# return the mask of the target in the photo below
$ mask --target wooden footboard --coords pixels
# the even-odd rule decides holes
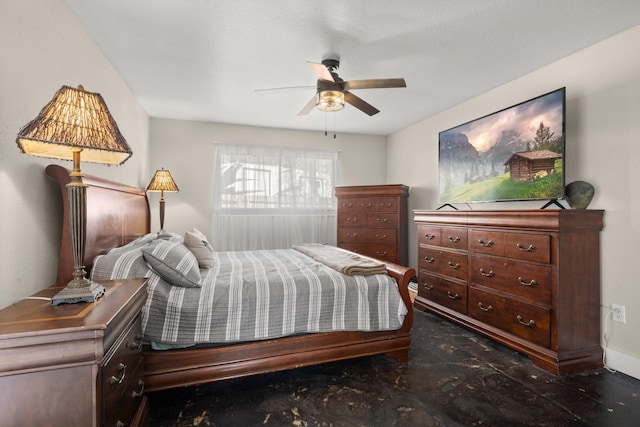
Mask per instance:
[[[408,289],[409,280],[416,275],[413,269],[393,264],[387,264],[387,271],[398,283],[402,298],[409,309],[402,326],[399,330],[375,332],[334,332],[302,335],[269,340],[203,348],[162,351],[146,350],[145,355],[145,388],[149,391],[154,391],[252,375],[378,354],[385,354],[402,362],[408,361],[408,351],[410,347],[410,332],[413,322],[413,312]]]

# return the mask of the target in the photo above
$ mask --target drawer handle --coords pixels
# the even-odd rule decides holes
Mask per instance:
[[[385,234],[375,234],[376,238],[383,240],[387,238],[387,235]]]
[[[460,298],[460,295],[456,293],[457,294],[451,294],[451,292],[449,291],[447,291],[447,295],[450,299],[455,300]]]
[[[353,206],[353,204],[351,203],[342,203],[342,206],[346,208],[352,208]]]
[[[482,267],[481,269],[480,267],[480,274],[485,277],[489,277],[489,278],[494,276],[496,274],[492,271],[494,270],[490,270],[487,274]]]
[[[358,218],[356,217],[349,217],[345,220],[347,220],[347,222],[349,222],[353,223],[358,221]]]
[[[529,245],[529,247],[525,248],[522,244],[518,243],[516,245],[518,249],[524,252],[531,252],[535,250],[536,249],[534,245]]]
[[[534,287],[537,283],[538,282],[534,279],[533,279],[529,282],[528,283],[524,281],[524,280],[521,275],[519,278],[518,276],[518,281],[521,285],[530,287]]]
[[[425,256],[424,258],[425,262],[430,263],[432,263],[436,260],[433,258],[427,257]]]
[[[484,240],[480,239],[478,242],[481,246],[489,248],[487,247],[489,247],[493,246],[494,242],[491,240],[484,242]]]
[[[517,315],[517,318],[516,318],[519,323],[524,326],[528,326],[530,327],[535,326],[535,322],[533,319],[529,320],[530,321],[526,323],[521,319],[523,319],[521,315]]]
[[[349,238],[356,238],[358,234],[356,233],[348,233],[345,235]]]
[[[114,376],[111,377],[110,382],[113,385],[118,384],[122,384],[126,376],[126,365],[122,363],[119,363],[117,367],[118,367],[118,370],[121,374],[119,379]]]
[[[426,282],[425,281],[424,286],[425,290],[430,291],[431,291],[435,288],[434,287],[433,285],[430,285]]]
[[[386,203],[386,204],[382,202],[380,204],[381,207],[392,207],[393,205],[393,203]]]
[[[366,208],[371,208],[372,206],[372,204],[371,203],[365,204],[366,203],[361,203],[361,207]]]
[[[387,252],[386,251],[382,252],[376,251],[376,254],[379,256],[387,256]]]
[[[435,238],[435,234],[424,233],[426,234],[424,235],[427,240],[434,240]]]
[[[388,218],[378,218],[380,217],[376,218],[376,221],[379,222],[386,223],[388,222]]]
[[[478,305],[480,309],[486,312],[490,312],[494,309],[493,308],[490,304],[488,307],[484,307],[481,301],[480,303],[479,301]]]
[[[455,270],[461,269],[460,268],[460,264],[458,263],[454,264],[450,261],[449,260],[448,265],[449,267]]]
[[[457,235],[455,238],[451,236],[448,236],[448,240],[454,243],[456,243],[460,242],[460,239]]]
[[[141,336],[136,336],[135,340],[127,343],[126,346],[127,348],[131,350],[140,351],[142,348]]]
[[[145,386],[145,384],[143,380],[139,380],[138,384],[139,388],[139,391],[135,391],[135,389],[132,393],[132,398],[135,399],[142,396],[144,392]]]

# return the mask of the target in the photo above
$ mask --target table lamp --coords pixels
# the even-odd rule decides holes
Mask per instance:
[[[15,142],[24,153],[41,157],[73,161],[73,169],[70,175],[70,181],[67,185],[70,210],[70,229],[74,266],[73,279],[58,293],[51,300],[52,306],[63,303],[94,302],[104,294],[105,290],[103,286],[88,279],[84,268],[84,257],[86,238],[86,187],[80,167],[81,154],[84,161],[106,164],[121,164],[132,155],[132,151],[121,134],[103,99],[99,93],[86,92],[81,85],[76,88],[65,86],[58,90],[51,101],[42,109],[36,118],[21,128]]]
[[[178,192],[179,190],[172,177],[169,171],[162,168],[161,170],[157,170],[148,186],[146,190],[148,192],[160,192],[161,195],[159,203],[160,221],[160,229],[163,230],[164,228],[165,207],[164,192]]]

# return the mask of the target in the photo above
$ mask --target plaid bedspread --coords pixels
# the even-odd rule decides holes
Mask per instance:
[[[261,340],[297,334],[336,331],[367,331],[399,329],[407,312],[394,279],[384,274],[364,276],[347,276],[293,249],[222,252],[215,253],[214,267],[202,271],[201,288],[189,288],[174,286],[166,282],[147,266],[140,252],[141,247],[150,242],[142,242],[113,250],[109,254],[96,258],[92,272],[93,279],[105,278],[112,279],[138,277],[149,277],[148,296],[143,312],[143,331],[146,340],[171,344],[220,343]]]

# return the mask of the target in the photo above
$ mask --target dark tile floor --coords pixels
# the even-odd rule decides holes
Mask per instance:
[[[640,426],[640,381],[619,373],[613,373],[604,369],[562,377],[556,377],[532,365],[527,358],[502,346],[430,314],[416,311],[409,364],[401,364],[383,356],[377,356],[173,390],[151,394],[150,427],[216,426],[503,426]]]

